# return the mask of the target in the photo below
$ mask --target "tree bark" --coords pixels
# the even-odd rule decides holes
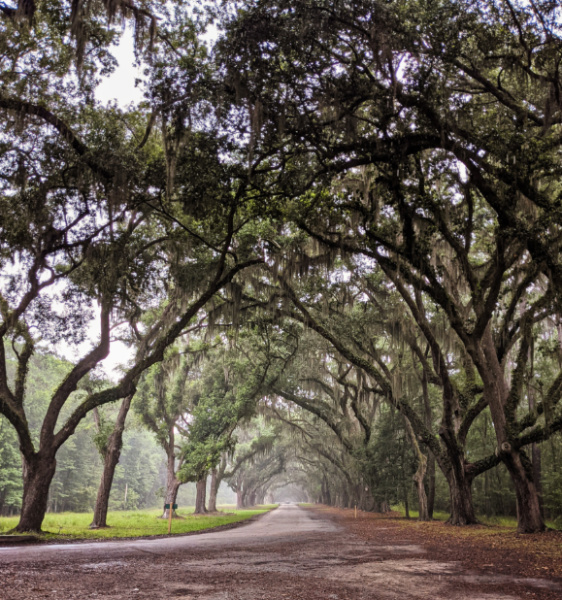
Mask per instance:
[[[430,449],[427,449],[427,458],[427,516],[428,520],[433,519],[434,506],[435,500],[435,457]],[[428,386],[428,376],[425,368],[423,368],[422,375],[422,393],[424,409],[424,423],[429,432],[432,430],[432,426],[433,418]]]
[[[546,527],[543,520],[540,502],[538,492],[533,479],[532,466],[524,452],[519,450],[515,450],[505,454],[503,461],[507,468],[515,488],[517,504],[518,533],[532,533],[544,531]]]
[[[173,509],[173,505],[176,504],[177,496],[181,482],[174,478],[174,479],[167,488],[165,503],[170,505],[172,512],[172,519],[183,519],[177,513],[175,509]],[[169,519],[169,509],[164,508],[163,513],[161,517],[163,519]]]
[[[472,497],[472,478],[464,472],[464,469],[458,469],[452,468],[448,474],[447,479],[449,486],[451,509],[451,514],[447,522],[450,524],[459,526],[466,525],[477,524],[478,522],[475,515]]]
[[[237,489],[239,490],[236,490],[237,500],[236,508],[239,510],[243,508],[243,494],[241,489]]]
[[[173,507],[176,502],[179,488],[182,483],[176,478],[175,463],[175,456],[173,444],[173,437],[171,441],[172,442],[167,449],[167,476],[166,489],[165,504],[169,504],[171,508],[169,509],[164,508],[161,518],[164,519],[169,519],[169,510],[172,509],[172,518],[176,519],[180,519]]]
[[[430,520],[428,509],[428,501],[425,489],[425,477],[427,469],[427,458],[422,451],[410,422],[405,416],[404,418],[404,423],[412,445],[417,462],[417,469],[413,477],[418,497],[419,519],[421,521],[426,521]]]
[[[435,500],[436,471],[436,463],[435,458],[430,450],[428,456],[427,479],[428,488],[427,493],[428,513],[428,517],[431,521],[433,519]]]
[[[419,473],[419,468],[414,477],[414,483],[416,488],[418,499],[418,505],[419,515],[418,520],[423,521],[429,521],[430,519],[428,509],[428,501],[425,489],[424,482],[424,475]]]
[[[216,502],[218,490],[218,484],[219,484],[217,476],[217,469],[213,468],[211,472],[210,494],[209,495],[208,512],[217,512],[217,507]]]
[[[542,475],[542,471],[541,448],[537,443],[533,443],[531,448],[531,452],[533,471],[533,477],[535,484],[538,496],[541,515],[544,520],[544,505],[543,498]]]
[[[23,456],[23,494],[20,520],[14,531],[19,533],[28,532],[40,533],[47,508],[49,488],[56,470],[56,463],[55,452],[47,454],[34,454],[29,457]]]
[[[206,494],[207,474],[196,483],[196,496],[195,509],[194,514],[205,514],[207,511],[205,504],[206,500]]]
[[[108,440],[106,451],[104,457],[104,467],[97,495],[94,511],[93,519],[89,527],[92,529],[103,528],[107,527],[107,518],[109,499],[116,467],[119,461],[122,445],[122,441],[126,418],[131,404],[132,394],[123,399],[113,430]]]
[[[544,507],[543,498],[542,479],[541,456],[541,449],[537,443],[533,443],[531,446],[531,456],[533,480],[534,480],[538,496],[540,510],[542,518],[544,519]],[[535,401],[534,390],[528,381],[527,390],[529,410],[532,411],[535,409]],[[533,345],[530,353],[531,371],[529,379],[532,379],[534,375],[534,347]],[[560,337],[560,326],[558,332]]]
[[[518,533],[531,533],[540,532],[546,529],[542,515],[538,492],[533,477],[532,465],[523,451],[513,446],[511,440],[510,429],[513,425],[510,405],[509,390],[500,364],[497,357],[490,327],[488,326],[482,337],[481,346],[473,349],[473,358],[483,381],[485,395],[488,399],[498,446],[498,452],[508,471],[516,491],[518,528]]]

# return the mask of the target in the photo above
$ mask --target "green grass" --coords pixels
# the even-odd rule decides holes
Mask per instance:
[[[120,511],[110,512],[107,521],[110,527],[106,529],[92,530],[88,528],[92,518],[92,513],[51,513],[47,514],[42,526],[45,539],[85,539],[120,538],[150,536],[167,534],[169,521],[157,518],[162,514],[162,509],[134,511]],[[193,508],[180,509],[177,514],[185,518],[181,520],[174,519],[172,523],[172,534],[179,534],[208,529],[245,520],[273,509],[277,505],[265,505],[246,510],[237,510],[230,506],[222,506],[223,513],[210,515],[193,515]],[[18,517],[0,518],[0,534],[4,534],[15,527],[19,521]]]

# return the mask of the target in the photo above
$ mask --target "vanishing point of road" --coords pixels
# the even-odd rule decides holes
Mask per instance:
[[[469,571],[458,562],[442,562],[430,559],[423,547],[406,543],[386,545],[360,539],[321,513],[291,505],[283,505],[258,520],[231,530],[167,538],[8,547],[0,548],[0,600],[50,599],[55,600],[89,599],[94,600],[151,599],[222,600],[526,600],[545,589],[562,597],[562,588],[557,583],[536,579],[510,580]]]

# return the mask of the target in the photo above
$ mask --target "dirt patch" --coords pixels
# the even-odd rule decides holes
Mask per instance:
[[[358,511],[356,519],[353,510],[327,508],[311,509],[317,513],[328,516],[357,536],[375,544],[377,548],[389,547],[402,548],[405,554],[412,555],[407,551],[413,547],[423,548],[425,552],[424,558],[445,565],[456,565],[456,579],[460,584],[493,586],[505,590],[507,586],[522,586],[534,590],[524,592],[521,596],[560,600],[562,596],[562,532],[550,531],[540,534],[520,534],[506,527],[480,525],[465,527],[454,527],[441,522],[424,523],[407,519],[391,513],[383,515]],[[397,572],[401,569],[396,565]]]
[[[519,534],[510,528],[495,526],[480,525],[465,527],[454,527],[441,522],[424,523],[405,519],[394,514],[384,515],[359,511],[355,520],[353,511],[329,508],[322,508],[314,512],[328,516],[362,538],[368,540],[376,540],[377,545],[386,543],[415,544],[424,547],[430,555],[456,561],[460,561],[472,567],[496,573],[505,573],[522,577],[562,577],[562,531],[550,531],[540,534]]]

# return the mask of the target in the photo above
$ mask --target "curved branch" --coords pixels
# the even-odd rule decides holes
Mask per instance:
[[[38,105],[22,100],[11,98],[0,97],[0,108],[16,112],[20,114],[36,116],[56,129],[59,133],[92,170],[107,179],[113,178],[113,173],[99,164],[91,157],[91,153],[89,149],[65,122],[43,106]]]

